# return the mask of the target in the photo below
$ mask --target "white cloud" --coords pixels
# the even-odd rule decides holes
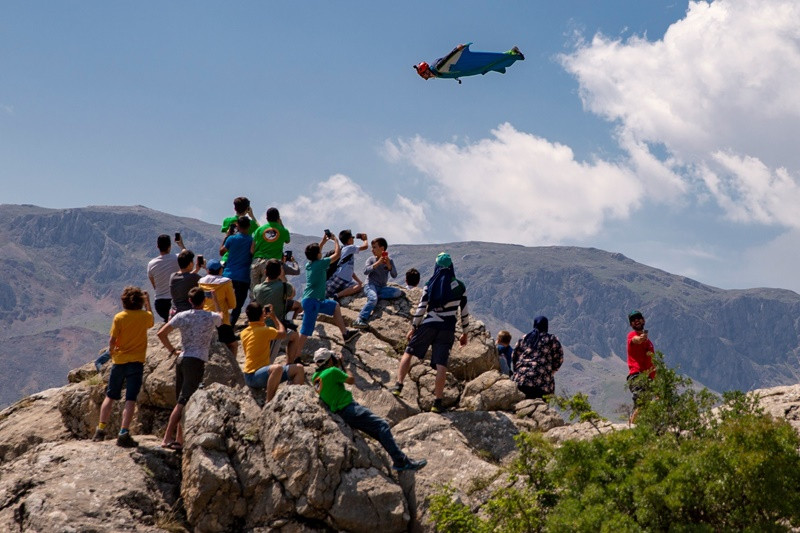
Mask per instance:
[[[376,231],[391,242],[398,243],[413,243],[422,239],[428,225],[424,203],[417,203],[401,195],[396,195],[392,204],[387,204],[372,196],[350,178],[341,174],[336,174],[315,186],[313,193],[309,196],[301,195],[292,202],[278,206],[283,220],[291,231],[321,236],[324,229],[328,228],[337,233],[339,229],[350,228],[355,232],[367,232],[372,237],[377,237]]]
[[[387,158],[395,161],[406,160],[433,180],[430,184],[439,211],[446,213],[458,238],[468,240],[483,240],[520,243],[530,245],[557,243],[566,239],[587,237],[598,232],[607,218],[625,218],[642,199],[642,188],[632,173],[624,166],[600,160],[589,162],[576,161],[570,148],[517,130],[509,124],[503,124],[491,132],[494,138],[480,140],[460,146],[453,143],[433,143],[419,137],[406,141],[386,142]]]
[[[800,217],[791,213],[799,196],[800,151],[795,146],[796,131],[800,128],[800,100],[795,96],[800,82],[800,4],[794,0],[722,0],[690,3],[686,16],[671,26],[661,40],[651,42],[642,36],[624,40],[598,35],[561,59],[566,69],[577,77],[584,107],[618,124],[620,145],[631,153],[631,164],[643,178],[649,192],[673,199],[686,192],[710,192],[731,218],[744,222],[755,222],[800,227]],[[653,157],[652,144],[665,147],[670,157]]]

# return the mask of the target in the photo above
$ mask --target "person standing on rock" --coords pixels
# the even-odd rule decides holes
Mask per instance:
[[[111,355],[113,363],[110,374],[105,398],[101,406],[99,423],[93,437],[93,441],[103,441],[106,435],[106,426],[109,421],[114,401],[121,399],[121,392],[124,381],[126,391],[120,431],[117,438],[117,445],[124,447],[134,447],[138,444],[130,435],[129,428],[135,409],[137,399],[143,380],[143,371],[147,348],[147,330],[154,325],[154,321],[148,294],[137,287],[129,286],[124,289],[121,296],[123,310],[115,315],[110,332],[108,351]]]
[[[529,399],[542,398],[546,395],[554,394],[555,390],[554,375],[559,369],[563,363],[564,355],[562,345],[555,335],[548,333],[548,319],[543,316],[536,316],[534,320],[532,331],[519,340],[512,354],[512,363],[513,369],[512,380],[517,384],[517,388]]]
[[[170,236],[166,234],[158,235],[157,241],[157,245],[159,252],[159,256],[153,259],[148,263],[147,270],[147,274],[150,281],[155,292],[154,301],[155,312],[166,322],[169,320],[169,316],[172,300],[170,289],[170,278],[172,274],[179,271],[178,260],[178,256],[171,253],[171,241]],[[176,233],[176,243],[180,246],[181,250],[185,249],[182,239],[179,239],[181,233]]]
[[[645,327],[645,319],[640,311],[634,310],[628,316],[630,325],[632,329],[627,336],[627,361],[629,372],[627,379],[628,387],[632,394],[634,409],[630,418],[630,423],[635,422],[641,403],[641,395],[647,387],[648,381],[637,377],[646,372],[649,380],[654,379],[656,374],[653,362],[655,351],[653,343],[649,340],[648,331]]]
[[[228,234],[219,250],[225,258],[223,275],[232,280],[236,304],[231,312],[230,319],[231,325],[235,327],[250,290],[250,267],[252,260],[251,248],[253,240],[249,233],[252,224],[256,223],[249,218],[242,215],[233,225],[229,226]]]
[[[270,259],[283,260],[283,245],[290,243],[290,232],[284,227],[278,208],[270,207],[266,213],[267,222],[256,229],[252,235],[253,241],[251,245],[252,263],[250,273],[251,277],[250,282],[251,289],[263,282],[266,276],[265,270],[266,262]],[[284,265],[285,273],[296,276],[300,272],[291,270]]]
[[[427,464],[426,460],[413,460],[400,450],[391,432],[389,424],[382,418],[376,415],[370,410],[354,401],[352,393],[345,388],[344,384],[352,384],[356,381],[351,374],[343,369],[343,362],[332,350],[321,348],[314,353],[314,362],[316,366],[316,370],[312,377],[313,386],[321,399],[332,412],[340,416],[346,424],[355,429],[360,430],[379,441],[392,458],[393,464],[392,468],[397,471],[412,470],[418,470]]]
[[[440,413],[444,411],[443,398],[449,356],[455,339],[455,331],[459,314],[462,331],[459,341],[462,348],[467,342],[467,328],[469,324],[466,290],[464,283],[456,279],[451,258],[448,253],[440,253],[436,259],[434,273],[423,289],[419,303],[412,314],[412,327],[407,336],[408,343],[399,365],[397,381],[390,391],[396,396],[400,396],[403,388],[403,382],[410,369],[412,357],[424,358],[428,348],[432,347],[431,367],[436,371],[434,391],[435,400],[430,412]]]
[[[188,296],[192,309],[178,313],[158,331],[158,337],[171,356],[178,356],[176,367],[176,394],[177,402],[170,416],[163,440],[162,446],[174,450],[181,450],[183,445],[183,434],[180,422],[186,403],[202,382],[205,364],[209,358],[210,345],[218,327],[223,323],[221,314],[203,310],[206,296],[202,288],[196,287],[190,290]],[[171,342],[168,335],[174,329],[180,330],[183,350],[180,354]]]
[[[170,318],[179,312],[190,310],[192,307],[188,297],[188,294],[191,289],[197,287],[201,277],[198,273],[200,269],[203,265],[201,261],[202,257],[198,255],[198,259],[195,266],[195,254],[190,250],[184,248],[178,256],[178,264],[179,270],[170,276],[169,287],[172,300],[170,314]]]

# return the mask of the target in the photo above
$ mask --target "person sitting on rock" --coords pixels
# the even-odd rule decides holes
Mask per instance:
[[[209,358],[210,346],[217,328],[223,323],[221,313],[204,311],[205,293],[199,286],[189,290],[188,296],[192,309],[178,313],[158,331],[158,337],[171,356],[178,356],[176,366],[176,390],[177,402],[170,416],[162,443],[163,447],[175,450],[181,450],[183,445],[183,434],[180,421],[186,404],[191,396],[199,387],[203,380],[205,364]],[[180,355],[167,336],[174,328],[180,330],[183,351]]]
[[[406,289],[408,290],[416,288],[420,284],[421,276],[419,272],[416,268],[411,268],[405,272]]]
[[[387,253],[388,244],[385,238],[380,237],[372,240],[371,245],[372,257],[367,258],[364,273],[367,277],[367,283],[364,289],[367,301],[361,311],[357,320],[353,322],[353,327],[361,329],[368,329],[368,322],[373,311],[377,304],[379,299],[394,299],[402,296],[402,291],[396,287],[387,286],[389,277],[397,278],[397,270],[393,261]]]
[[[254,300],[264,307],[270,306],[278,322],[274,322],[269,317],[266,322],[267,326],[277,327],[278,323],[282,323],[287,329],[285,338],[288,342],[286,349],[288,363],[294,363],[300,355],[300,340],[294,323],[286,319],[287,312],[292,311],[297,315],[302,309],[300,302],[294,300],[295,290],[292,284],[282,280],[283,268],[281,261],[271,259],[266,262],[266,280],[253,289]],[[279,340],[272,343],[272,351],[268,361],[272,362],[278,354],[283,341]]]
[[[534,320],[532,331],[519,340],[512,354],[513,373],[512,380],[517,384],[517,388],[529,399],[542,398],[555,392],[554,374],[563,364],[563,349],[561,343],[555,335],[548,333],[548,319],[543,316],[537,316]]]
[[[291,380],[292,384],[302,384],[305,379],[304,367],[299,364],[270,364],[270,345],[285,336],[286,332],[284,325],[276,316],[273,309],[269,306],[262,307],[258,302],[251,302],[246,308],[246,314],[249,324],[241,333],[241,338],[245,356],[243,372],[245,382],[248,387],[260,389],[266,387],[266,399],[268,403],[274,396],[280,383]],[[267,318],[277,327],[270,327],[265,324]]]
[[[124,381],[126,391],[120,431],[117,438],[117,445],[124,447],[134,447],[138,444],[130,435],[129,428],[135,409],[137,399],[143,380],[143,371],[147,348],[147,330],[154,325],[154,320],[148,294],[137,287],[128,286],[124,289],[121,296],[123,310],[115,315],[111,326],[108,349],[113,363],[111,369],[105,398],[101,406],[99,423],[93,437],[93,441],[103,441],[106,435],[105,428],[110,419],[114,401],[121,399],[121,392]]]
[[[359,430],[376,439],[391,456],[393,463],[392,468],[397,471],[412,470],[418,470],[427,464],[427,460],[413,460],[400,450],[391,432],[389,424],[382,418],[376,415],[366,407],[362,406],[353,400],[352,393],[345,388],[344,383],[352,384],[356,381],[351,374],[343,369],[343,360],[330,350],[325,348],[320,348],[314,354],[314,362],[316,366],[316,370],[312,377],[313,386],[321,399],[332,412],[340,416],[346,424],[355,429]]]
[[[341,248],[335,236],[326,230],[326,234],[322,238],[320,242],[309,244],[304,251],[308,261],[306,268],[306,285],[301,302],[304,313],[300,330],[300,340],[298,352],[302,349],[307,338],[313,334],[317,318],[319,313],[333,316],[335,324],[341,331],[344,342],[347,343],[357,337],[360,332],[356,330],[346,329],[342,315],[339,303],[334,300],[325,298],[326,290],[326,273],[331,261],[339,260]],[[322,258],[322,250],[327,240],[333,240],[335,246],[334,254],[329,257]]]
[[[498,334],[496,340],[496,346],[498,353],[500,368],[500,372],[505,375],[509,376],[511,375],[513,366],[512,361],[513,348],[511,348],[510,343],[512,338],[510,332],[502,329]]]
[[[429,347],[432,347],[431,367],[436,371],[434,390],[435,400],[430,412],[440,413],[444,411],[443,398],[449,356],[454,342],[458,316],[460,311],[462,334],[459,339],[461,347],[466,345],[468,339],[466,330],[469,324],[469,313],[467,307],[466,286],[456,278],[451,258],[448,253],[440,253],[436,259],[434,273],[423,289],[419,303],[412,314],[412,327],[407,336],[408,343],[399,365],[396,384],[390,390],[396,397],[401,395],[403,387],[403,382],[410,369],[412,357],[424,358]]]

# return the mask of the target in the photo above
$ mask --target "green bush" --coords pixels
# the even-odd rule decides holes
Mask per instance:
[[[659,353],[656,379],[650,383],[635,428],[602,434],[589,441],[569,441],[556,449],[539,434],[522,434],[516,437],[519,454],[507,469],[507,484],[476,511],[457,501],[453,487],[446,487],[431,498],[431,514],[438,530],[450,532],[621,531],[784,531],[800,526],[800,437],[786,421],[771,419],[758,407],[758,398],[738,392],[726,393],[715,410],[711,408],[721,400],[706,390],[695,390],[690,381],[666,367]],[[584,396],[571,400],[561,399],[562,405],[591,421],[593,416]]]

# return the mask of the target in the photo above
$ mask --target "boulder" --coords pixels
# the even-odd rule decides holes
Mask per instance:
[[[262,409],[246,391],[218,385],[197,392],[185,411],[186,440],[183,457],[183,495],[188,520],[196,531],[229,531],[233,529],[278,528],[284,524],[301,522],[309,526],[354,531],[405,531],[410,517],[403,490],[390,475],[388,456],[374,443],[368,444],[361,433],[355,432],[325,408],[310,387],[282,385],[276,397]]]
[[[564,426],[565,422],[561,415],[553,409],[542,399],[526,399],[521,401],[514,407],[517,417],[526,421],[523,425],[527,431],[538,431],[545,432],[553,428]]]
[[[0,464],[10,461],[20,456],[33,447],[44,442],[54,442],[68,439],[71,435],[62,422],[58,406],[64,388],[52,388],[27,397],[0,411]]]
[[[584,422],[556,427],[546,431],[544,435],[547,439],[556,444],[561,444],[568,440],[589,440],[600,434],[629,428],[628,424],[615,424],[608,421],[600,421],[594,424],[588,422]]]
[[[176,511],[179,493],[180,474],[177,456],[160,448],[156,438],[142,437],[138,448],[123,449],[110,442],[97,443],[75,440],[40,444],[21,457],[0,466],[0,531],[132,531],[151,532],[180,529],[185,525],[181,513]]]
[[[759,397],[759,403],[765,412],[779,419],[786,419],[800,434],[800,384],[796,385],[784,386],[767,389],[752,390],[752,394],[757,394]]]
[[[494,411],[498,410],[511,411],[517,403],[525,398],[524,394],[519,391],[515,383],[506,376],[495,370],[490,370],[482,374],[465,385],[461,401],[461,406],[473,411]]]

